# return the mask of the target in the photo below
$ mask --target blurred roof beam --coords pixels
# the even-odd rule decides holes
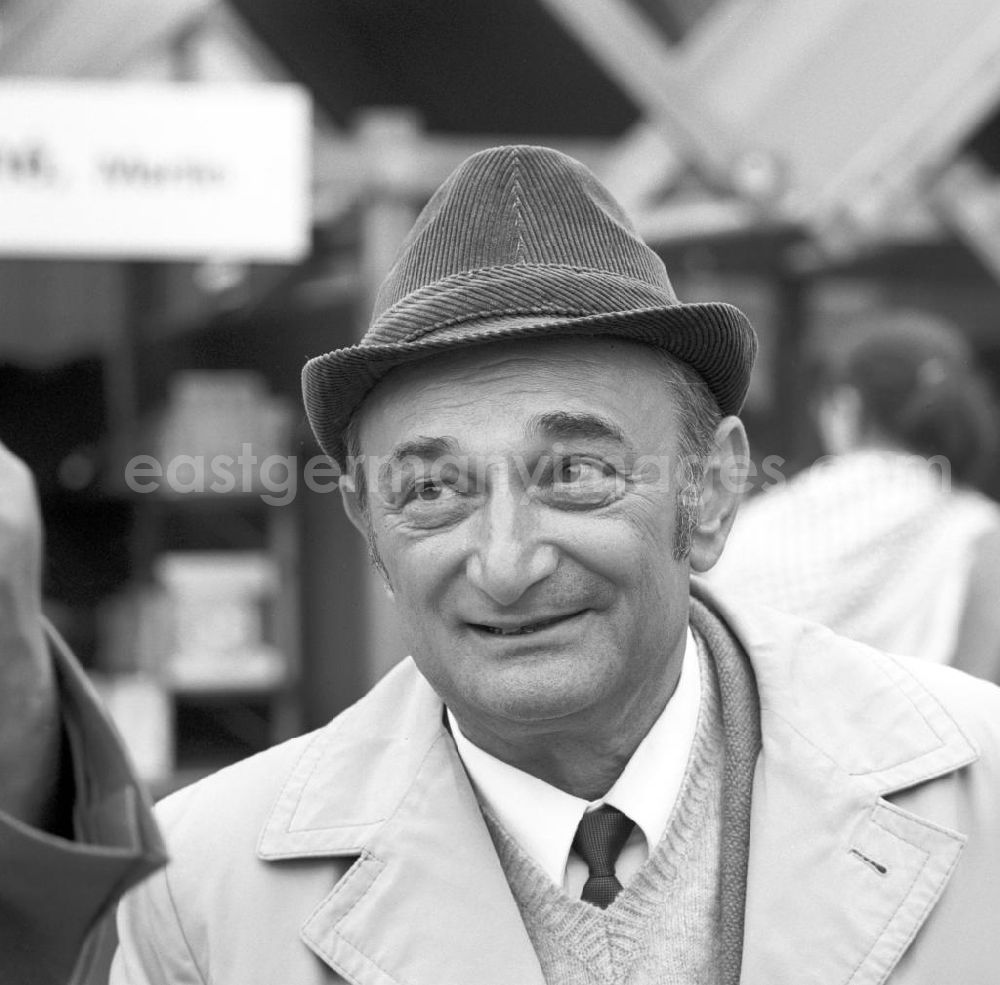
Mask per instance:
[[[687,165],[662,130],[645,121],[635,125],[618,140],[604,162],[601,177],[608,189],[630,214],[640,215],[658,201],[682,175]]]
[[[717,0],[628,0],[659,26],[662,31],[673,41],[683,38]]]
[[[633,6],[638,0],[541,0],[645,111],[607,164],[606,179],[656,241],[684,237],[698,215],[721,234],[747,227],[791,224],[810,230],[829,253],[842,256],[890,240],[913,240],[941,234],[941,218],[983,249],[983,223],[974,218],[998,194],[991,174],[971,182],[969,168],[955,170],[935,193],[935,180],[963,151],[972,134],[1000,101],[1000,5],[994,0],[878,0],[722,0],[704,11],[674,45]],[[700,198],[717,202],[710,210],[682,179],[691,169],[704,180]]]
[[[211,9],[219,5],[220,0],[63,0],[38,5],[37,9],[26,10],[23,3],[15,7],[9,29],[0,34],[0,76],[85,77],[105,78],[118,76],[146,49],[165,39],[176,35]]]
[[[1000,281],[1000,177],[970,155],[965,155],[952,164],[939,178],[933,189],[934,203],[949,223]]]
[[[722,0],[703,17],[688,36],[679,55],[683,76],[721,120],[774,159],[781,212],[807,226],[836,252],[851,249],[852,239],[862,248],[914,224],[899,221],[902,214],[919,208],[937,171],[947,165],[1000,98],[1000,7],[995,0],[878,0],[809,0]]]
[[[626,0],[539,0],[542,4],[642,109],[647,120],[657,128],[688,164],[696,168],[708,185],[722,190],[730,186],[732,162],[739,157],[741,149],[737,135],[700,96],[681,66],[675,51],[653,21]]]

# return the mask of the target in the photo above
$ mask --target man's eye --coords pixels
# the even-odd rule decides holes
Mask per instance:
[[[554,504],[574,508],[593,508],[602,506],[618,498],[624,491],[623,480],[618,471],[606,462],[596,459],[570,456],[553,461],[549,473],[549,481],[540,488],[540,492],[551,497]]]
[[[603,481],[608,478],[609,472],[603,465],[593,461],[574,459],[567,459],[558,463],[555,470],[555,482],[563,484],[586,484]]]
[[[414,499],[423,502],[435,502],[455,493],[454,488],[441,482],[433,480],[418,480],[414,485],[412,495]]]
[[[403,503],[405,508],[423,513],[429,510],[451,509],[460,501],[467,498],[468,485],[457,470],[442,470],[438,472],[428,473],[411,477],[404,492]]]
[[[418,529],[432,529],[457,523],[472,509],[472,501],[467,486],[460,475],[425,475],[412,478],[404,492],[401,504],[401,514],[409,524]]]

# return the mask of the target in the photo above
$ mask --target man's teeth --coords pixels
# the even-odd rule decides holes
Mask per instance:
[[[493,635],[509,636],[529,634],[553,624],[558,621],[560,617],[555,618],[524,626],[510,629],[506,629],[498,627],[485,626],[481,627]]]

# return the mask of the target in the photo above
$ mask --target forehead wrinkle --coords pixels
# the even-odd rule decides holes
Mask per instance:
[[[527,430],[529,434],[539,434],[553,441],[596,440],[611,441],[631,449],[631,444],[620,427],[612,421],[594,413],[555,411],[535,415],[528,421]]]

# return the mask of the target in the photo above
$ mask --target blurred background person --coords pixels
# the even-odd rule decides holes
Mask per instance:
[[[162,843],[128,759],[74,658],[56,634],[46,630],[42,612],[41,578],[43,537],[34,481],[29,469],[0,442],[0,873],[0,982],[12,985],[102,985],[113,940],[111,923],[101,920],[124,891],[165,860]]]
[[[813,411],[818,435],[827,456],[786,483],[774,485],[746,504],[734,528],[732,547],[713,574],[713,580],[758,601],[825,624],[839,632],[878,647],[950,664],[1000,682],[1000,507],[973,486],[989,466],[997,443],[995,404],[964,340],[951,326],[923,312],[888,310],[866,314],[817,355]]]

